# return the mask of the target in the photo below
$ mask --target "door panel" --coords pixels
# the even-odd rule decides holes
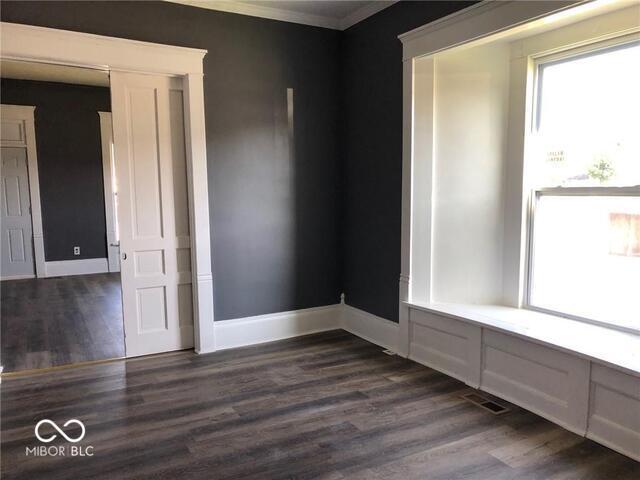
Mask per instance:
[[[118,206],[123,294],[123,306],[127,356],[134,356],[193,347],[193,319],[192,308],[187,195],[182,88],[180,79],[159,76],[112,72],[111,77],[113,126],[116,171],[119,185]]]
[[[33,246],[32,227],[26,149],[22,147],[2,147],[0,157],[1,167],[0,174],[1,178],[0,185],[0,214],[1,274],[2,278],[22,277],[34,276]]]

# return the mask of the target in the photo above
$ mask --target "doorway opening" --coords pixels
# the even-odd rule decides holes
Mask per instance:
[[[125,347],[126,357],[193,348],[199,353],[216,351],[213,318],[213,282],[211,272],[210,226],[202,66],[205,50],[150,43],[82,33],[2,22],[0,58],[4,60],[81,67],[86,70],[109,72],[114,153],[117,182],[117,208]],[[35,264],[38,278],[51,274],[39,268],[45,264],[44,256],[46,237],[36,230],[39,211],[32,210]]]
[[[2,77],[1,194],[0,245],[2,252],[0,295],[1,307],[1,351],[3,372],[15,372],[124,357],[125,353],[119,256],[117,249],[116,179],[114,169],[109,80],[109,72],[59,65],[3,60],[1,65]]]
[[[2,302],[2,360],[5,373],[194,348],[194,293],[183,86],[182,78],[169,75],[136,74],[3,59],[2,99],[11,103],[2,108],[2,259],[0,295]]]

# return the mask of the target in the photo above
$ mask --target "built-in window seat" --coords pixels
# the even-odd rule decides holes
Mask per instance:
[[[409,358],[444,372],[469,384],[517,404],[553,421],[578,434],[584,435],[640,461],[640,336],[562,317],[527,310],[491,305],[406,303],[409,309],[408,342]]]

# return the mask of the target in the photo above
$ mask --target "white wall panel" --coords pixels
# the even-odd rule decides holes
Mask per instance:
[[[433,128],[424,128],[416,121],[429,113],[415,111],[416,145],[424,145],[433,133],[433,188],[431,207],[432,252],[426,251],[429,245],[421,242],[411,255],[429,254],[431,258],[431,302],[480,303],[495,303],[502,298],[502,277],[504,198],[504,174],[506,162],[509,66],[510,51],[507,45],[489,45],[443,53],[435,57],[434,80],[427,76],[415,77],[416,82],[433,82]],[[424,229],[422,218],[414,218],[414,232]],[[416,90],[416,103],[419,99],[425,90]],[[429,108],[422,102],[415,107]]]
[[[586,430],[586,419],[588,404],[589,361],[547,347],[493,331],[485,330],[483,337],[483,362],[481,388],[527,408],[577,433],[583,434]]]
[[[480,378],[480,358],[481,328],[467,323],[417,310],[411,309],[410,313],[409,342],[409,358],[418,362],[434,368],[463,381],[471,386],[478,387]]]
[[[624,374],[615,370],[599,365],[593,365],[591,375],[590,405],[587,436],[597,441],[613,448],[640,461],[640,378]]]

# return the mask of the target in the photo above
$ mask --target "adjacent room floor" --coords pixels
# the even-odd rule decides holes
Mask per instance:
[[[0,286],[1,316],[1,358],[4,372],[11,372],[43,368],[75,363],[120,357],[124,357],[124,341],[120,278],[120,273],[99,274],[9,281],[1,281]]]
[[[640,479],[640,464],[593,442],[573,434],[529,412],[508,404],[509,412],[497,416],[463,399],[460,395],[473,391],[461,382],[410,361],[383,353],[381,348],[340,330],[278,342],[199,356],[189,351],[2,379],[2,473],[4,479],[132,479],[136,478],[243,479],[347,479],[351,480],[472,479]],[[25,461],[25,448],[34,445],[34,422],[45,417],[61,422],[75,417],[86,424],[86,437],[75,445],[93,448],[93,457],[33,457]],[[80,430],[69,425],[65,432],[73,438]]]

